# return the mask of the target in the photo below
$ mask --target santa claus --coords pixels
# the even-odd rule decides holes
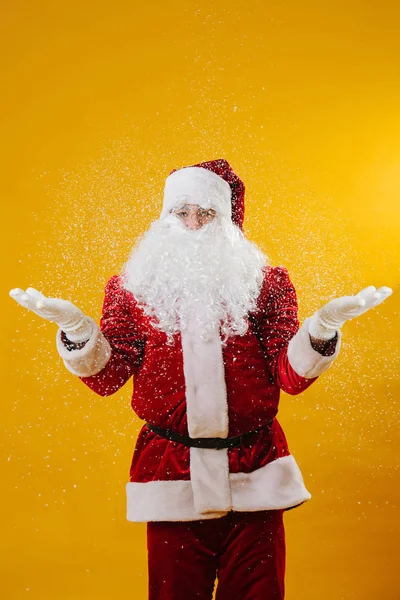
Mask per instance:
[[[309,500],[310,496],[277,418],[280,390],[293,395],[301,393],[331,366],[340,349],[342,323],[381,303],[391,292],[390,288],[369,286],[357,294],[332,300],[299,325],[296,292],[284,266],[271,267],[265,255],[243,235],[244,185],[225,160],[221,159],[175,170],[167,177],[161,216],[137,243],[119,275],[112,276],[106,286],[100,326],[68,301],[46,297],[33,288],[11,290],[10,295],[22,305],[59,325],[55,343],[67,369],[98,394],[105,397],[116,392],[133,376],[132,409],[145,423],[138,436],[126,488],[128,521],[148,521],[149,600],[210,600],[217,577],[216,600],[279,600],[284,598],[285,545],[282,513]]]

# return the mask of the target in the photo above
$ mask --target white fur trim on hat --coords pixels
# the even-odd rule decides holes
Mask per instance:
[[[166,217],[174,208],[178,208],[185,204],[195,204],[207,209],[211,208],[221,215],[231,218],[231,189],[229,185],[223,178],[211,171],[202,167],[186,167],[176,171],[167,177],[164,190],[164,198],[161,218]]]

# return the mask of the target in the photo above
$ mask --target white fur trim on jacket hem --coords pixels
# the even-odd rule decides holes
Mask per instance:
[[[235,473],[229,475],[232,501],[231,510],[243,512],[251,511],[285,509],[296,506],[310,499],[311,495],[305,487],[300,470],[293,456],[289,455],[278,459],[250,473]],[[187,521],[216,518],[224,516],[229,511],[199,512],[195,507],[193,495],[192,481],[153,481],[144,483],[130,482],[126,483],[127,505],[127,520],[134,522],[161,521]]]
[[[341,330],[338,331],[338,337],[334,354],[330,356],[324,356],[317,352],[311,345],[309,334],[309,324],[311,317],[308,317],[303,323],[296,334],[289,342],[287,352],[289,363],[296,373],[301,376],[309,379],[317,377],[329,368],[339,353],[341,342]]]
[[[101,332],[99,327],[92,318],[87,317],[92,323],[93,328],[91,336],[83,348],[74,350],[68,350],[63,343],[61,337],[61,329],[57,330],[56,341],[56,345],[58,352],[63,360],[65,366],[71,373],[80,377],[87,377],[98,374],[105,366],[111,357],[112,352],[108,341]]]

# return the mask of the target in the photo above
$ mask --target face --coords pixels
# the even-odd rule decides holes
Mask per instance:
[[[178,216],[178,217],[184,224],[188,229],[194,230],[198,230],[206,224],[211,222],[216,216],[216,211],[212,209],[205,209],[198,205],[186,204],[181,207],[177,209],[172,210],[172,213]]]

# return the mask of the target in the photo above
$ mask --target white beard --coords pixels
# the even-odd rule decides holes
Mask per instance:
[[[122,285],[132,293],[146,314],[152,318],[153,325],[167,334],[170,343],[173,335],[185,329],[194,327],[205,340],[218,326],[224,341],[230,335],[243,335],[248,327],[246,316],[255,309],[263,278],[263,269],[267,263],[267,258],[256,245],[246,239],[238,227],[224,217],[216,216],[212,222],[195,231],[188,229],[175,215],[171,214],[166,218],[155,222],[136,244],[122,270]]]

